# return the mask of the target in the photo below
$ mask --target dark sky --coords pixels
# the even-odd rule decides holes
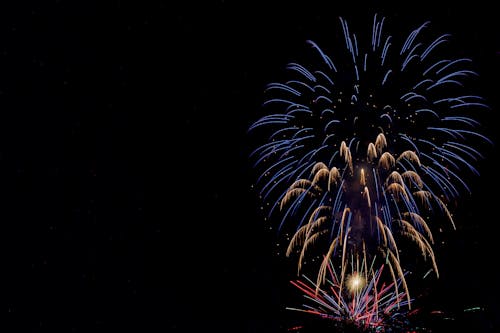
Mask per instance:
[[[355,3],[349,9],[334,2],[317,6],[306,0],[295,6],[285,1],[223,1],[192,2],[152,1],[52,1],[0,2],[0,250],[0,331],[5,332],[280,332],[290,324],[283,310],[286,288],[280,261],[272,257],[273,240],[257,213],[258,203],[250,188],[253,179],[247,157],[251,143],[245,131],[257,117],[265,84],[278,78],[284,65],[302,52],[306,38],[335,43],[339,14],[356,23],[372,19],[374,11],[385,15],[408,31],[426,20],[431,20],[433,30],[452,33],[460,43],[460,49],[476,62],[481,78],[481,86],[495,113],[498,108],[500,33],[492,1],[444,2],[439,9],[432,1],[397,7],[383,1]],[[498,295],[497,197],[498,179],[495,175],[496,146],[480,166],[482,176],[472,181],[473,196],[465,198],[458,212],[459,227],[442,253],[442,279],[434,297],[443,308],[479,304],[487,309],[480,319],[469,319],[470,328],[477,324],[481,333],[499,321]],[[496,139],[494,117],[485,120],[487,132]]]

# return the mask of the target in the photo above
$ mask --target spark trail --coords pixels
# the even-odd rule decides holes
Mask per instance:
[[[401,307],[408,303],[407,294],[400,289],[401,280],[386,284],[383,280],[384,265],[375,269],[372,262],[369,267],[364,260],[360,262],[358,258],[355,262],[354,258],[349,265],[351,271],[347,273],[343,270],[339,272],[335,271],[333,264],[330,260],[328,267],[329,275],[326,286],[322,289],[314,282],[306,277],[290,282],[301,291],[305,300],[301,307],[287,307],[288,310],[297,311],[317,316],[323,319],[341,323],[350,323],[362,330],[370,330],[381,332],[389,325],[393,326],[396,321],[400,326],[406,313]]]

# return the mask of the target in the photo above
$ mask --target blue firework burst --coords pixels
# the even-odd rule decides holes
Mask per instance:
[[[480,130],[480,123],[475,118],[479,112],[490,109],[484,98],[471,92],[471,83],[478,75],[472,68],[472,61],[468,58],[448,56],[445,47],[451,35],[426,36],[430,22],[424,23],[399,40],[384,31],[385,18],[374,15],[370,37],[361,38],[351,31],[347,21],[340,18],[344,39],[334,56],[327,54],[314,41],[307,41],[315,58],[307,65],[296,63],[287,64],[287,80],[269,84],[265,90],[266,98],[263,106],[268,113],[250,126],[250,131],[259,133],[267,140],[251,153],[255,167],[260,173],[256,181],[261,198],[270,207],[266,214],[279,216],[279,231],[287,225],[291,234],[287,255],[298,253],[299,270],[309,249],[321,243],[323,259],[317,279],[323,279],[329,260],[337,255],[343,263],[350,253],[381,253],[392,269],[403,279],[398,243],[403,238],[411,241],[431,263],[433,271],[438,274],[433,248],[434,237],[430,217],[437,215],[447,217],[450,226],[455,227],[449,205],[464,192],[470,191],[465,175],[477,175],[476,162],[483,157],[478,147],[491,142]]]

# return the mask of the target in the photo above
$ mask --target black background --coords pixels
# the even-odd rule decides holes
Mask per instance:
[[[484,119],[485,131],[496,141],[496,115],[498,107],[500,34],[493,2],[440,2],[406,2],[397,6],[381,1],[351,4],[273,1],[275,2],[227,1],[174,2],[168,1],[43,1],[0,3],[0,277],[0,326],[4,332],[279,332],[294,324],[283,310],[286,288],[280,262],[274,258],[272,236],[257,212],[259,204],[250,189],[253,177],[247,157],[251,144],[245,130],[258,117],[265,84],[278,80],[284,66],[304,50],[306,38],[333,45],[340,28],[338,16],[343,15],[352,24],[367,22],[361,28],[369,27],[375,11],[383,15],[406,32],[429,19],[435,31],[452,33],[458,48],[474,60],[481,78],[482,93],[493,107],[491,118]],[[466,306],[483,306],[485,311],[461,321],[464,326],[483,333],[498,330],[498,274],[496,146],[479,166],[482,175],[471,183],[472,195],[465,198],[456,215],[458,229],[440,255],[442,276],[433,296],[436,308],[459,312]]]

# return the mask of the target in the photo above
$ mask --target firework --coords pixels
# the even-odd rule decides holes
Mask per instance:
[[[341,272],[336,272],[330,260],[328,265],[329,277],[324,288],[319,287],[316,283],[304,276],[304,280],[298,280],[290,282],[302,292],[306,302],[301,308],[286,308],[290,310],[304,312],[331,321],[344,324],[348,323],[362,330],[370,330],[382,332],[387,325],[393,326],[395,322],[401,321],[407,312],[403,306],[408,304],[407,295],[398,286],[401,280],[387,284],[383,282],[383,276],[384,264],[377,269],[373,269],[373,262],[368,268],[365,261],[357,262],[353,259],[350,263],[350,272],[344,280]]]
[[[254,165],[261,172],[257,182],[261,197],[268,207],[267,216],[279,215],[279,230],[287,228],[291,235],[286,255],[297,253],[299,273],[308,253],[313,247],[320,248],[322,258],[316,281],[317,285],[324,282],[330,259],[339,258],[343,266],[348,254],[368,253],[371,258],[381,253],[392,274],[394,284],[401,280],[407,291],[400,255],[402,240],[410,242],[430,264],[435,274],[439,274],[433,248],[434,238],[431,216],[445,217],[451,229],[455,227],[450,207],[462,192],[470,191],[463,174],[479,174],[474,165],[482,156],[477,147],[491,141],[478,130],[477,113],[489,108],[483,98],[470,92],[467,87],[478,74],[471,69],[471,59],[447,56],[445,47],[450,35],[428,36],[428,21],[412,31],[405,39],[397,40],[384,31],[385,19],[374,15],[370,38],[364,40],[351,31],[346,21],[340,18],[345,43],[333,58],[312,41],[308,41],[316,57],[308,64],[290,63],[287,67],[289,79],[282,83],[272,83],[267,86],[264,108],[271,110],[251,126],[249,131],[259,131],[267,137],[266,142],[253,151]]]

